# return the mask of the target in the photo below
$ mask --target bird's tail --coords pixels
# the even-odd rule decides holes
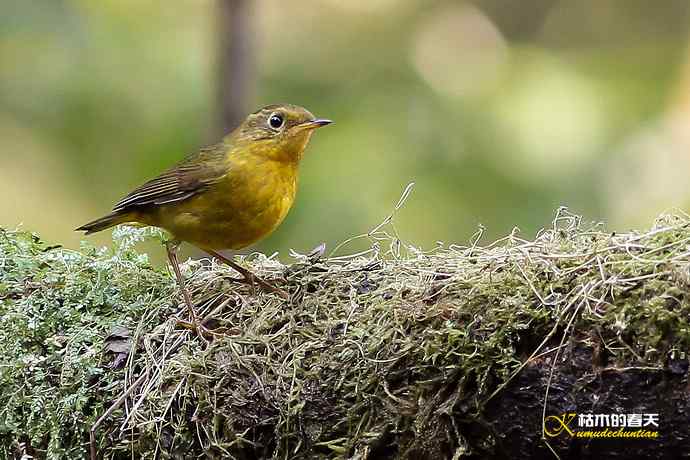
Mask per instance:
[[[127,222],[131,220],[131,216],[127,213],[114,212],[105,216],[88,223],[76,229],[76,231],[84,231],[86,235],[101,231],[119,224]]]

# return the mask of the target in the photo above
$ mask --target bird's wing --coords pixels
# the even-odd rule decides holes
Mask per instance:
[[[202,149],[202,150],[186,158],[172,168],[135,189],[116,204],[113,209],[115,212],[131,210],[133,208],[177,202],[191,197],[221,180],[227,173],[227,167],[224,160],[227,147],[222,143]]]

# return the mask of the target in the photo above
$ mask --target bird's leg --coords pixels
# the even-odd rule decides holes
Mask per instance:
[[[264,289],[270,292],[277,294],[288,301],[289,297],[289,294],[283,290],[267,282],[233,261],[232,260],[213,250],[205,249],[209,254],[225,263],[242,275],[243,279],[236,279],[235,281],[251,284],[256,283]]]
[[[177,251],[181,242],[177,241],[166,241],[165,244],[169,261],[172,266],[180,289],[182,294],[191,319],[191,324],[182,324],[186,326],[191,326],[192,330],[196,330],[200,327],[194,310],[190,294],[185,285],[185,281],[180,270],[177,255]]]

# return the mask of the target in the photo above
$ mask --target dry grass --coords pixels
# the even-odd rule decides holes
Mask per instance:
[[[143,457],[202,458],[458,458],[468,451],[481,452],[492,440],[468,438],[464,425],[481,421],[483,407],[530,361],[547,357],[556,364],[560,350],[571,341],[600,345],[608,352],[610,366],[660,367],[671,356],[683,355],[690,344],[690,305],[685,295],[690,278],[690,221],[686,215],[665,215],[646,232],[613,234],[561,208],[550,226],[528,241],[514,233],[492,244],[483,244],[480,230],[468,245],[454,245],[423,251],[399,240],[390,219],[362,238],[371,240],[371,250],[352,256],[293,255],[298,261],[288,266],[256,253],[243,261],[257,274],[282,286],[292,294],[291,302],[229,282],[231,270],[210,260],[191,261],[183,265],[199,314],[214,337],[209,343],[185,329],[176,328],[173,314],[184,315],[182,303],[170,277],[151,270],[130,247],[137,234],[122,230],[119,253],[91,252],[71,254],[59,249],[29,255],[62,261],[72,274],[98,263],[105,264],[100,276],[87,274],[92,291],[112,289],[122,297],[110,322],[95,322],[88,345],[94,354],[87,363],[71,363],[67,352],[51,366],[96,366],[104,371],[80,380],[86,400],[80,408],[61,409],[60,418],[70,414],[83,422],[72,429],[72,446],[51,447],[56,454],[84,449],[87,427],[128,389],[123,405],[113,412],[97,433],[98,451],[107,458]],[[19,442],[45,453],[55,441],[32,433],[23,424],[31,421],[16,415],[17,425],[0,438],[15,450]],[[113,354],[103,354],[106,329],[115,324],[126,326],[131,337],[108,339],[105,344],[124,341],[129,345],[123,370],[107,370]],[[62,333],[69,337],[84,324],[76,315],[68,328],[47,328],[41,341]],[[4,296],[5,315],[27,298]],[[78,298],[53,286],[64,307]],[[39,388],[60,388],[60,395],[70,395],[59,383],[46,378]],[[93,299],[82,294],[82,304],[94,306]]]

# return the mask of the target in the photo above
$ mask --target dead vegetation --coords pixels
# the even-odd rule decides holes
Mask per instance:
[[[102,458],[471,458],[500,457],[508,439],[496,414],[506,391],[525,395],[524,378],[534,366],[540,366],[538,391],[529,394],[540,411],[548,415],[569,386],[563,375],[570,375],[573,389],[608,371],[664,372],[676,365],[683,371],[674,375],[687,382],[687,351],[690,344],[690,303],[686,294],[690,278],[690,218],[681,214],[661,216],[649,231],[614,234],[561,208],[550,226],[529,240],[516,233],[486,245],[479,231],[468,245],[440,246],[426,252],[398,239],[389,219],[367,236],[372,249],[350,256],[298,255],[290,266],[256,253],[243,261],[254,271],[292,293],[289,301],[228,282],[231,270],[204,259],[183,265],[198,313],[213,336],[209,343],[187,330],[175,328],[175,315],[185,312],[171,276],[151,267],[146,257],[132,249],[142,230],[118,229],[114,251],[84,247],[78,252],[48,247],[35,236],[16,231],[0,231],[0,309],[3,325],[0,335],[0,445],[7,456],[33,455],[39,458],[78,458],[87,453],[90,427],[106,413],[93,439]],[[549,452],[538,424],[527,428],[541,452]],[[551,442],[554,453],[568,447]],[[569,369],[580,355],[577,372]]]

